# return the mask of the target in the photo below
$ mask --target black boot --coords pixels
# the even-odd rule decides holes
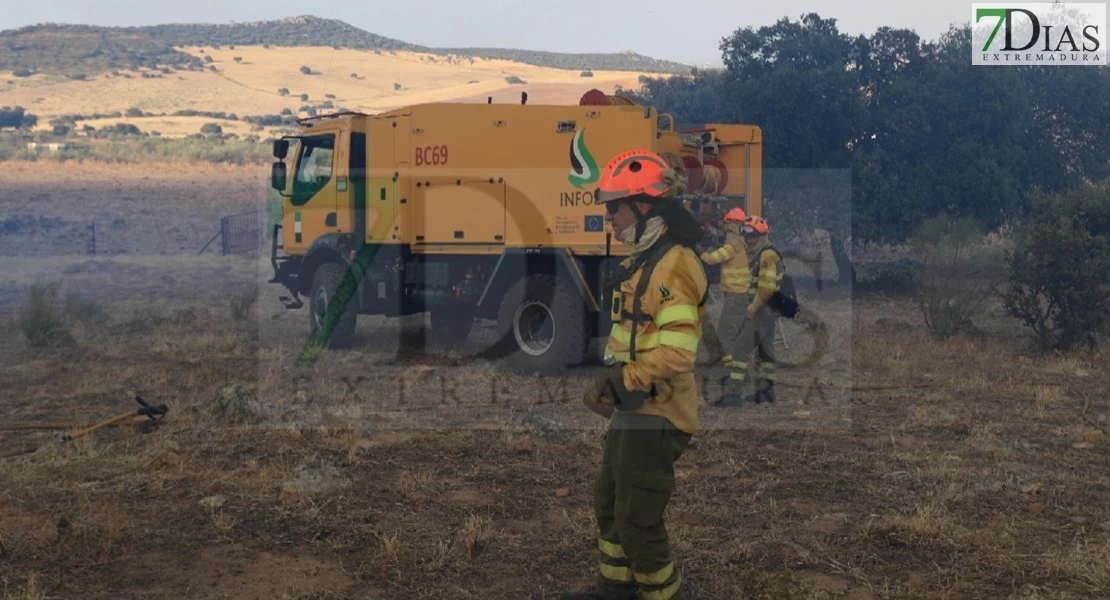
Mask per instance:
[[[744,400],[742,392],[743,385],[738,380],[732,380],[730,372],[720,376],[718,380],[723,394],[715,400],[708,400],[709,404],[714,407],[728,408],[740,406]]]
[[[760,401],[764,403],[775,403],[774,381],[769,381],[763,388],[760,392]]]
[[[774,381],[765,381],[760,387],[758,391],[747,396],[746,400],[755,404],[767,403],[769,404],[775,402]]]

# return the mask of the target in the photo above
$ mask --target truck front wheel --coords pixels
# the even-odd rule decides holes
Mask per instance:
[[[498,322],[499,337],[508,347],[507,363],[516,370],[526,372],[557,372],[582,363],[587,347],[585,307],[579,294],[572,284],[550,275],[533,275],[514,284],[505,296],[500,307]]]
[[[318,330],[323,328],[329,306],[336,298],[339,287],[346,273],[347,267],[337,263],[328,263],[320,266],[314,271],[309,299],[311,334],[315,335]],[[357,316],[357,297],[352,292],[345,310],[336,325],[326,345],[329,348],[339,348],[348,345],[353,341]]]

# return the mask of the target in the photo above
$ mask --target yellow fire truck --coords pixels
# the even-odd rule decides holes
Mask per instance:
[[[713,216],[734,205],[760,215],[762,139],[758,126],[738,124],[703,124],[679,130],[670,116],[624,98],[590,90],[577,105],[527,105],[525,93],[520,104],[446,103],[417,105],[373,115],[346,112],[301,119],[302,132],[275,141],[271,182],[282,198],[282,220],[274,226],[271,254],[274,279],[293,295],[281,298],[288,309],[308,305],[312,334],[326,329],[329,348],[351,343],[358,314],[399,316],[430,311],[433,330],[464,340],[476,318],[496,319],[501,351],[514,368],[530,372],[559,370],[582,362],[590,339],[608,333],[609,323],[602,286],[607,270],[628,255],[630,249],[613,239],[592,196],[602,167],[617,153],[634,148],[652,149],[688,174],[687,206],[695,213]],[[337,292],[346,275],[350,298]]]

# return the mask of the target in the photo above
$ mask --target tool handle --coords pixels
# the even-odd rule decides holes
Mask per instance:
[[[66,441],[77,439],[97,430],[139,416],[139,411],[132,411],[127,413],[121,414],[106,421],[101,422],[82,430],[69,434],[63,435],[61,440]]]

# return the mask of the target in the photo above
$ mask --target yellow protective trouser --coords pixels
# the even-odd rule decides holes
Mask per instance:
[[[730,360],[725,344],[720,338],[716,327],[708,320],[702,323],[703,327],[699,347],[704,349],[709,358],[708,365],[713,365],[718,364],[725,356]]]
[[[723,360],[726,364],[732,360],[731,352],[736,342],[745,318],[748,302],[748,295],[726,292],[723,295],[723,307],[716,328],[707,320],[703,326],[701,342],[710,358],[708,365],[715,366]]]
[[[758,348],[759,384],[756,389],[762,388],[764,381],[773,381],[775,373],[774,340],[777,316],[757,314],[755,319],[747,319],[745,314],[745,320],[740,333],[733,347],[732,360],[729,364],[731,373],[724,394],[742,395],[749,360],[753,352]]]
[[[724,293],[724,304],[718,324],[717,333],[726,352],[730,353],[735,347],[746,318],[746,314],[748,306],[748,294]]]
[[[674,565],[664,514],[676,485],[674,464],[688,446],[692,436],[680,430],[663,417],[616,411],[612,419],[604,443],[602,466],[595,483],[594,505],[599,529],[599,558],[596,589],[605,600],[683,600],[683,578]]]

